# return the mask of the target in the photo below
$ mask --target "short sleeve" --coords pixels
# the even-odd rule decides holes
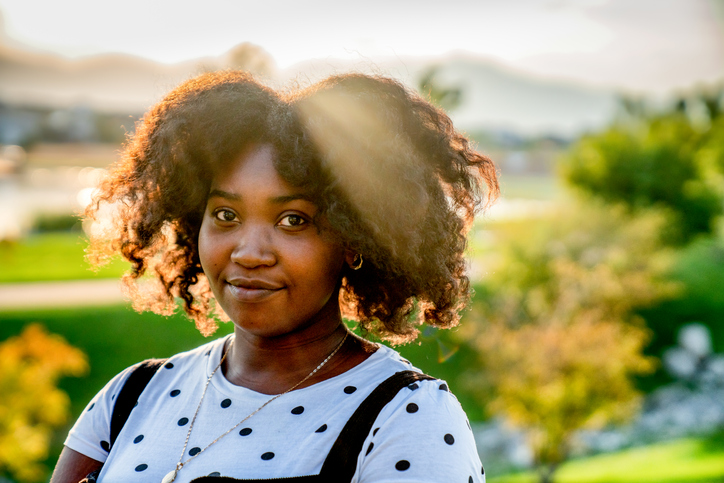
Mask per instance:
[[[97,461],[103,462],[107,459],[110,447],[110,425],[115,399],[125,383],[135,366],[126,369],[115,377],[101,389],[85,408],[70,431],[64,443],[67,447]]]
[[[418,381],[403,389],[381,412],[365,442],[358,461],[355,483],[408,482],[485,482],[485,476],[477,451],[473,434],[462,407],[443,381]]]

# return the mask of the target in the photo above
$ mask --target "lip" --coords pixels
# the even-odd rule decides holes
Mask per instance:
[[[233,297],[240,301],[247,302],[256,302],[261,301],[283,289],[284,286],[263,280],[251,279],[233,279],[226,282],[227,289]]]

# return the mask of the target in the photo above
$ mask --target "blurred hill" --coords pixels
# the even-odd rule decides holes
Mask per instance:
[[[111,54],[74,60],[0,44],[0,103],[13,106],[27,106],[63,109],[79,106],[96,111],[122,113],[141,113],[172,87],[187,78],[206,70],[239,67],[255,71],[274,85],[281,86],[294,82],[305,84],[333,73],[354,71],[394,76],[411,86],[415,86],[423,71],[433,65],[438,67],[440,81],[463,89],[462,103],[452,116],[460,127],[469,131],[496,130],[515,132],[524,135],[550,134],[568,137],[606,124],[614,114],[616,94],[612,91],[596,90],[571,83],[534,78],[463,53],[437,58],[397,58],[372,61],[349,62],[332,59],[306,61],[281,71],[275,69],[273,59],[259,47],[245,42],[219,57],[201,58],[178,64],[162,64],[129,55]]]
[[[57,56],[20,50],[0,45],[0,101],[10,104],[62,108],[83,105],[95,110],[117,112],[141,112],[176,84],[194,73],[198,68],[197,62],[171,65],[165,65],[127,55],[113,54],[77,60],[70,60]]]
[[[345,62],[337,60],[313,60],[295,65],[280,74],[280,78],[296,78],[302,83],[322,78],[327,75],[352,71],[394,76],[410,86],[417,86],[419,80],[432,65],[437,68],[436,78],[445,86],[461,88],[462,96],[460,106],[450,114],[458,127],[471,132],[480,131],[518,134],[525,137],[550,135],[571,138],[582,132],[603,127],[611,121],[617,106],[618,93],[612,90],[596,89],[566,81],[537,78],[463,52],[458,52],[444,57],[434,58],[402,58],[386,59],[375,62]]]

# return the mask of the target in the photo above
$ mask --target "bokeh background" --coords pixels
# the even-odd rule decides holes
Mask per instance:
[[[187,319],[135,313],[119,291],[118,277],[127,268],[120,259],[93,273],[83,259],[87,229],[77,216],[145,110],[178,82],[209,69],[245,68],[275,87],[311,83],[332,73],[358,71],[393,76],[448,111],[454,121],[499,167],[502,197],[474,226],[468,251],[475,298],[459,329],[443,332],[424,329],[418,343],[398,348],[402,354],[428,373],[446,379],[468,413],[490,482],[722,482],[724,478],[724,17],[722,0],[490,0],[333,2],[329,0],[245,2],[210,0],[204,3],[180,1],[0,0],[0,481],[47,481],[69,426],[96,391],[118,371],[144,358],[168,356],[204,342]]]

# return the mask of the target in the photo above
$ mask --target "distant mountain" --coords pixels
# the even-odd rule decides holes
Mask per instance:
[[[525,135],[538,134],[551,134],[567,136],[604,124],[610,120],[615,108],[614,92],[590,89],[569,83],[537,79],[464,54],[435,59],[407,58],[384,59],[376,62],[350,62],[333,59],[308,61],[273,73],[272,85],[287,85],[291,82],[307,84],[333,73],[353,71],[391,75],[414,87],[425,69],[437,64],[441,84],[462,88],[462,104],[451,115],[460,127],[469,131],[482,130],[514,131]],[[188,77],[209,69],[227,68],[239,60],[239,52],[248,57],[248,43],[221,57],[200,59],[172,65],[161,64],[135,57],[117,54],[75,60],[0,46],[0,102],[15,105],[49,106],[61,109],[79,105],[108,112],[141,113],[172,87]]]
[[[460,108],[452,113],[454,120],[469,129],[504,129],[525,133],[571,135],[603,126],[611,121],[617,107],[617,97],[615,92],[588,88],[575,84],[539,79],[466,58],[457,58],[446,64],[443,72],[451,84],[461,86],[464,98]]]
[[[168,89],[193,73],[196,64],[189,63],[167,66],[143,59],[122,55],[98,56],[80,60],[69,60],[61,57],[0,47],[0,100],[5,103],[64,108],[76,105],[82,105],[106,111],[137,112],[144,110],[163,95]]]
[[[295,79],[303,84],[317,80],[331,74],[342,73],[350,70],[392,76],[415,88],[424,72],[432,66],[438,66],[438,77],[445,86],[462,88],[462,104],[450,114],[458,126],[469,131],[509,131],[527,135],[539,135],[550,134],[568,137],[606,124],[611,121],[617,107],[617,95],[614,91],[590,88],[569,82],[540,79],[464,53],[458,53],[437,59],[407,58],[386,59],[375,62],[345,62],[334,59],[326,60],[313,60],[295,65],[279,74],[282,79]]]

